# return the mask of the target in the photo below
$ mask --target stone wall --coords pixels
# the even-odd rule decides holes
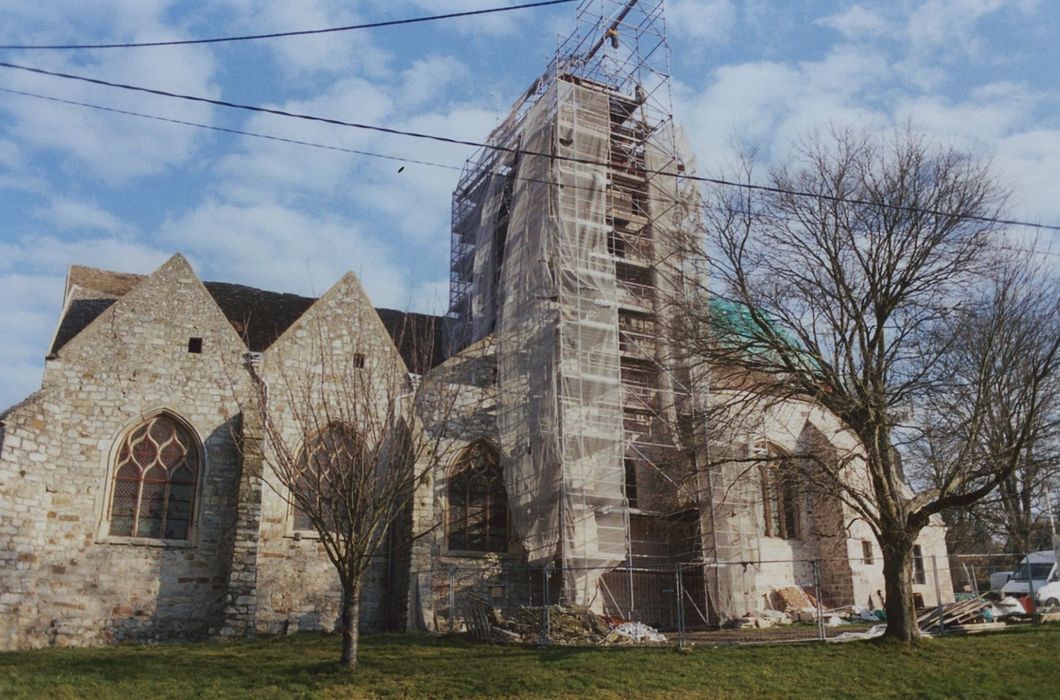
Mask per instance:
[[[503,607],[541,602],[540,569],[533,571],[525,565],[525,554],[514,531],[510,533],[509,551],[496,553],[475,553],[449,550],[447,541],[448,477],[451,466],[468,446],[481,438],[498,445],[496,417],[496,349],[491,338],[485,338],[442,364],[425,377],[416,408],[432,441],[432,459],[427,462],[426,476],[417,489],[413,513],[413,532],[426,535],[416,539],[412,547],[410,569],[411,623],[415,628],[442,631],[459,630],[463,622],[468,594],[477,594]]]
[[[0,473],[0,648],[90,644],[116,640],[206,636],[220,617],[226,584],[240,460],[229,419],[239,412],[229,380],[245,348],[185,261],[178,255],[102,314],[47,363],[42,390],[6,415]],[[162,410],[183,421],[204,447],[194,526],[187,541],[147,540],[109,536],[107,514],[115,449],[129,429]],[[202,338],[202,354],[189,353],[188,344],[191,337]]]
[[[336,571],[311,533],[292,532],[290,507],[276,483],[268,482],[269,451],[246,363],[247,348],[185,260],[177,255],[122,296],[48,360],[41,390],[3,415],[0,445],[0,649],[104,643],[121,640],[153,640],[243,636],[261,632],[334,628],[341,600]],[[193,527],[186,541],[111,536],[108,516],[116,451],[130,430],[161,411],[182,422],[201,444],[202,456]],[[333,390],[350,371],[384,379],[383,399],[409,394],[407,372],[389,336],[355,279],[348,275],[326,294],[266,352],[265,369],[297,391],[308,378],[322,378]],[[403,615],[408,573],[391,566],[384,546],[366,574],[361,608],[363,628],[378,629],[390,615]],[[284,425],[292,444],[300,445],[298,426],[281,403],[274,419]]]
[[[299,454],[306,436],[324,428],[327,421],[347,422],[358,429],[367,443],[382,440],[387,430],[395,427],[389,413],[391,403],[410,402],[412,389],[404,363],[356,278],[350,273],[327,292],[263,354],[260,373],[269,388],[269,418],[283,435],[264,446],[260,520],[256,550],[255,623],[256,631],[333,630],[341,612],[342,596],[337,573],[315,532],[295,532],[289,491],[273,467],[285,452],[289,458]],[[386,596],[387,589],[407,592],[407,573],[390,568],[388,541],[383,541],[362,581],[360,628],[366,631],[398,626],[393,617],[403,609],[404,595],[396,599]]]
[[[109,307],[47,361],[42,389],[0,418],[0,649],[135,640],[224,637],[336,627],[342,599],[336,572],[314,533],[294,531],[289,497],[269,467],[281,449],[297,453],[307,433],[303,400],[310,395],[346,403],[354,412],[335,416],[369,430],[374,409],[397,402],[416,431],[413,409],[422,419],[423,449],[417,454],[420,477],[397,527],[381,545],[363,581],[361,628],[410,627],[444,630],[461,626],[463,601],[473,592],[504,606],[541,603],[544,589],[541,571],[529,569],[516,532],[507,552],[485,554],[451,551],[446,544],[447,472],[461,451],[478,438],[496,441],[495,354],[488,338],[437,367],[425,379],[414,409],[409,405],[415,389],[398,352],[356,279],[350,274],[333,287],[250,366],[245,345],[184,259],[177,255]],[[771,589],[780,585],[813,586],[812,560],[820,560],[825,603],[869,605],[883,585],[881,560],[862,562],[862,543],[872,532],[835,498],[806,493],[801,539],[765,538],[759,478],[742,462],[712,470],[700,524],[705,558],[741,562],[725,570],[707,567],[706,580],[714,611],[728,617],[768,605]],[[157,413],[166,412],[192,432],[203,448],[194,524],[186,541],[111,536],[108,517],[116,449],[131,429]],[[744,459],[753,441],[765,439],[794,454],[810,443],[815,454],[852,448],[835,419],[814,407],[791,401],[763,419],[751,437],[724,445],[734,460]],[[941,600],[953,600],[942,525],[934,520],[920,537],[927,579],[914,587],[928,606],[937,600],[931,557],[938,565]],[[249,366],[269,385],[269,416],[257,410]],[[280,426],[276,443],[266,439],[265,418]]]

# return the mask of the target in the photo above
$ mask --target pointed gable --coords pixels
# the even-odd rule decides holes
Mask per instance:
[[[380,315],[372,304],[356,276],[352,272],[348,272],[309,307],[283,334],[269,349],[269,354],[286,355],[296,351],[296,347],[301,346],[302,351],[319,341],[325,341],[330,345],[323,351],[348,354],[384,352],[390,361],[396,361],[407,367]]]
[[[144,277],[125,275],[93,275],[96,288],[79,285],[72,270],[73,283],[68,285],[69,302],[86,301],[78,298],[79,290],[88,290],[88,299],[106,305],[81,328],[66,338],[66,334],[77,326],[69,320],[73,306],[70,302],[59,331],[67,328],[63,338],[57,337],[55,345],[61,357],[75,356],[82,353],[97,354],[102,353],[120,357],[139,352],[172,353],[176,356],[191,353],[216,352],[215,343],[231,352],[243,349],[243,344],[203,284],[183,256],[177,253],[150,275]],[[200,350],[193,350],[193,339],[199,339]],[[106,287],[107,280],[116,282],[117,286]],[[106,294],[121,295],[113,299],[106,299]]]
[[[118,299],[145,279],[143,275],[116,272],[72,264],[69,269],[65,289],[63,311],[51,344],[50,355],[56,355],[62,347],[79,333]]]
[[[204,287],[249,350],[257,352],[265,351],[293,325],[317,300],[311,297],[263,290],[244,285],[222,282],[203,282]],[[117,272],[72,264],[68,274],[63,310],[50,350],[51,356],[55,356],[98,317],[147,278],[143,275]],[[443,317],[380,308],[375,310],[410,371],[421,376],[444,360]],[[359,293],[363,299],[367,299],[358,283]]]

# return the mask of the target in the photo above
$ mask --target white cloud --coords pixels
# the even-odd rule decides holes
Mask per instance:
[[[459,171],[408,164],[403,172],[397,174],[398,164],[375,161],[350,194],[363,206],[370,207],[395,224],[397,229],[418,244],[444,241],[444,248],[448,248],[449,196],[458,181]],[[399,124],[400,128],[427,133],[447,134],[459,139],[480,140],[494,127],[494,114],[469,106],[456,106],[451,111],[422,114]],[[402,151],[424,161],[460,166],[471,153],[470,147],[420,140],[413,146],[402,144]]]
[[[217,173],[223,176],[222,189],[241,199],[286,200],[298,197],[306,191],[335,192],[348,189],[353,170],[363,158],[335,151],[311,150],[307,147],[251,138],[240,141],[240,150],[219,160]],[[383,124],[394,110],[392,100],[382,87],[361,78],[352,77],[333,83],[330,89],[309,100],[288,102],[278,105],[279,109],[371,124]],[[377,150],[378,137],[369,131],[257,114],[246,123],[245,130],[338,147],[363,150]]]
[[[76,198],[55,196],[51,200],[48,205],[37,210],[38,218],[60,229],[77,231],[94,230],[103,231],[118,235],[128,236],[136,233],[136,228],[120,219],[93,202]]]
[[[875,9],[861,4],[854,4],[837,13],[818,20],[816,24],[832,28],[839,32],[847,39],[863,37],[878,38],[882,35],[892,34],[896,28]]]
[[[898,123],[909,122],[918,130],[924,132],[936,141],[979,152],[992,150],[999,140],[1019,129],[1029,126],[1035,100],[1022,86],[1010,83],[996,83],[980,87],[963,100],[949,100],[939,95],[921,96],[900,100],[895,104],[894,117]]]
[[[449,296],[449,280],[443,277],[437,280],[422,280],[414,282],[410,287],[412,291],[408,298],[397,308],[414,310],[419,312],[439,315],[445,313],[448,307]]]
[[[7,134],[29,147],[57,152],[66,160],[65,167],[70,174],[88,169],[97,177],[111,184],[127,183],[133,177],[161,172],[193,157],[204,133],[132,117],[6,94],[0,106],[8,115]],[[88,54],[42,53],[20,57],[18,62],[57,71],[209,97],[220,95],[213,81],[216,66],[211,51],[199,45],[150,49],[150,60],[131,60],[128,53],[111,51]],[[149,40],[184,38],[180,31],[166,22],[166,5],[156,2],[122,2],[104,6],[91,3],[68,5],[62,19],[53,25],[54,13],[45,3],[23,3],[17,8],[26,23],[21,38],[28,42],[60,42],[84,39],[87,28],[94,28],[108,40]],[[210,124],[212,111],[209,106],[9,70],[4,72],[6,87],[77,101]]]
[[[878,86],[888,73],[886,57],[873,50],[841,44],[821,60],[791,64],[762,61],[721,67],[710,74],[702,87],[679,85],[675,93],[679,121],[685,124],[694,149],[708,171],[720,156],[729,155],[734,140],[762,148],[767,159],[782,157],[792,141],[814,129],[838,125],[874,126],[886,120],[877,104]]]
[[[64,282],[63,274],[0,274],[0,298],[11,300],[5,310],[5,332],[0,335],[0,354],[17,362],[29,363],[40,360],[48,351],[49,334],[55,327],[61,307]],[[5,403],[0,396],[0,404]],[[38,365],[38,382],[40,368]]]
[[[690,39],[698,44],[707,43],[727,43],[731,37],[736,24],[737,15],[735,6],[731,0],[670,0],[666,6],[667,30],[676,36]]]
[[[0,298],[5,300],[4,333],[0,335],[0,353],[5,359],[5,370],[0,375],[0,409],[12,404],[39,388],[44,357],[59,319],[67,269],[73,263],[137,273],[149,273],[160,265],[170,254],[145,244],[106,238],[91,238],[75,241],[62,240],[52,236],[25,236],[14,240],[0,241]]]
[[[384,77],[389,73],[390,53],[379,45],[376,34],[371,30],[357,30],[269,40],[254,45],[274,56],[276,68],[289,83],[296,87],[309,76],[344,76],[361,74],[373,77]],[[339,0],[300,0],[296,2],[259,2],[255,0],[229,0],[226,4],[230,11],[226,28],[239,33],[264,33],[309,30],[355,25],[366,21],[364,16],[355,9],[357,4]]]
[[[64,240],[54,236],[32,235],[23,237],[0,246],[0,273],[7,274],[28,272],[64,275],[70,264],[79,264],[136,273],[149,273],[168,258],[171,252],[159,249],[149,244],[112,238],[89,238],[78,240]]]
[[[418,107],[446,94],[451,85],[470,79],[470,73],[466,66],[454,57],[434,55],[414,61],[411,67],[401,73],[402,82],[399,90],[400,101],[403,107]]]
[[[24,166],[25,159],[23,150],[18,143],[8,139],[0,139],[0,168],[4,168],[13,170]]]
[[[355,271],[376,305],[396,305],[407,297],[410,291],[400,268],[391,261],[389,247],[360,230],[354,222],[332,216],[315,216],[309,212],[267,203],[240,206],[216,201],[208,201],[199,207],[163,224],[160,237],[187,254],[202,278],[238,282],[262,288],[318,296],[350,269]]]
[[[1060,129],[1035,128],[1009,134],[997,142],[994,160],[995,168],[1004,183],[1011,187],[1013,194],[1009,204],[1011,210],[1038,222],[1056,225],[1060,220],[1060,200],[1057,196],[1057,185],[1060,181]],[[1053,249],[1060,254],[1060,243],[1055,243]],[[1052,233],[1053,241],[1058,238],[1058,234]]]
[[[979,45],[973,28],[982,18],[1008,6],[1017,5],[1009,0],[927,0],[909,14],[906,27],[906,34],[913,45],[921,48],[943,46],[952,51],[963,52],[974,52]]]
[[[0,173],[0,192],[6,190],[14,192],[20,192],[37,194],[43,196],[47,194],[50,188],[50,183],[43,177],[27,175],[16,169],[17,174],[4,174]]]
[[[463,36],[504,36],[513,34],[537,20],[540,10],[529,9],[510,12],[504,12],[443,20],[437,23],[438,28],[455,32]],[[497,0],[410,0],[415,9],[400,17],[430,16],[494,8],[506,4]]]

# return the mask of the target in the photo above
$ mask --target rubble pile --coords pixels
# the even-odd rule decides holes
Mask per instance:
[[[738,629],[747,628],[764,628],[792,624],[793,622],[815,624],[820,617],[826,627],[837,627],[851,623],[869,623],[876,624],[885,620],[886,616],[882,609],[876,610],[853,605],[847,605],[836,608],[822,609],[813,595],[801,587],[792,585],[774,588],[767,601],[771,608],[747,612],[744,616],[727,622],[726,627]]]
[[[787,625],[791,624],[795,621],[793,617],[787,613],[774,610],[768,610],[749,611],[744,616],[730,620],[724,626],[731,629],[760,628],[767,628],[779,625]]]
[[[666,637],[653,628],[640,622],[598,614],[585,607],[552,605],[548,607],[548,635],[543,635],[545,621],[542,607],[522,607],[503,612],[479,596],[469,595],[467,625],[469,631],[476,639],[498,642],[534,644],[546,638],[550,643],[562,645],[617,645],[667,642]]]
[[[1024,622],[1030,619],[1030,600],[1021,600],[1011,596],[1003,596],[992,592],[983,595],[929,610],[917,619],[922,631],[929,632],[941,627],[951,631],[973,631],[994,626],[999,627],[1005,624]]]

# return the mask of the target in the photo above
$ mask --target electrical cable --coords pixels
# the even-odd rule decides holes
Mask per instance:
[[[62,44],[44,45],[12,44],[0,45],[1,50],[71,50],[156,47],[205,44],[257,40],[322,34],[405,25],[440,20],[484,15],[540,7],[570,3],[577,0],[542,0],[542,1],[510,6],[481,9],[420,17],[317,29],[199,39],[95,44]]]
[[[0,67],[120,89],[253,112],[419,139],[509,153],[514,155],[540,157],[561,161],[610,168],[611,164],[585,158],[530,151],[512,147],[395,128],[349,121],[174,92],[5,62],[0,62]],[[643,169],[644,174],[675,178],[740,189],[816,199],[822,201],[850,204],[941,217],[951,217],[969,221],[1023,227],[1060,232],[1060,225],[1050,225],[1019,220],[973,215],[959,215],[949,212],[789,189],[767,185],[737,182],[720,178],[657,170]]]
[[[110,107],[7,88],[0,87],[1,92],[58,103],[178,125],[289,144],[398,162],[456,171],[464,170],[462,166],[386,154],[255,132],[194,122]],[[1009,246],[998,246],[998,250],[1051,257],[1060,257],[1060,253],[1047,250],[1018,248]],[[782,217],[774,214],[736,209],[734,213],[755,218],[794,221],[794,217]],[[497,171],[487,171],[491,175],[510,177],[517,180],[548,185],[558,185],[555,181],[508,174]],[[648,196],[647,200],[672,204],[672,199],[662,199]],[[566,184],[565,188],[580,189],[594,189],[589,186]],[[704,207],[719,209],[704,203]]]
[[[460,166],[391,155],[273,135],[200,123],[122,109],[13,89],[0,87],[1,92],[101,111],[201,129],[321,149],[399,162],[460,171],[463,167]]]

